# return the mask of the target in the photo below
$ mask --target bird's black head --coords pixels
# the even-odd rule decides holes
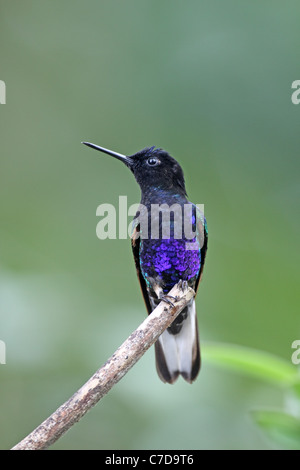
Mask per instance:
[[[128,168],[132,171],[143,192],[156,188],[163,190],[186,195],[185,185],[183,172],[178,162],[165,151],[161,149],[153,147],[144,149],[134,155],[126,156],[109,150],[87,142],[82,142],[86,145],[110,155],[124,162]]]

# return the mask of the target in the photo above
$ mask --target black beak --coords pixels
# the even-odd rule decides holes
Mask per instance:
[[[92,148],[107,154],[112,156],[122,161],[128,166],[130,167],[132,162],[130,157],[123,155],[105,148],[99,146],[92,143],[86,142],[81,142],[84,144]]]

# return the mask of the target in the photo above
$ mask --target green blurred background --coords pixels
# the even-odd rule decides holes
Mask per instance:
[[[209,248],[204,278],[196,298],[203,350],[203,366],[199,379],[191,386],[180,380],[173,386],[164,385],[156,376],[153,348],[89,414],[52,447],[58,449],[269,449],[275,447],[252,422],[248,411],[258,406],[281,407],[283,398],[279,390],[213,365],[205,356],[205,343],[232,343],[270,352],[290,362],[292,341],[300,338],[299,297],[299,137],[300,107],[291,104],[291,83],[299,78],[300,2],[272,0],[245,2],[234,1],[96,0],[0,1],[0,79],[5,81],[7,89],[6,105],[0,105],[0,218],[0,339],[6,342],[8,364],[0,366],[0,449],[12,447],[76,391],[142,321],[146,314],[135,273],[129,240],[98,240],[96,236],[96,207],[103,202],[117,204],[119,195],[128,195],[129,205],[139,201],[140,191],[131,174],[121,163],[84,147],[80,142],[86,140],[129,155],[152,144],[164,148],[180,161],[184,170],[190,200],[204,204],[209,230]]]

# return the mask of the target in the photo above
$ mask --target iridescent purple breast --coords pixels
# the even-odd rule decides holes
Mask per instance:
[[[163,284],[164,291],[168,292],[173,285],[177,283],[180,279],[187,281],[197,277],[199,273],[201,265],[201,257],[200,246],[196,238],[188,242],[183,239],[173,239],[145,240],[141,241],[140,258],[140,263],[143,276],[145,280],[149,283],[149,278],[160,278]],[[189,244],[193,241],[193,245]]]

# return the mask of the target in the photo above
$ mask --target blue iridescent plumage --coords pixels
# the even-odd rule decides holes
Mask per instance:
[[[140,258],[141,270],[146,282],[149,284],[148,278],[153,278],[160,275],[163,285],[163,290],[166,294],[180,279],[188,281],[197,277],[200,271],[201,261],[200,244],[198,243],[198,250],[187,250],[186,246],[188,242],[196,243],[196,238],[189,241],[185,240],[174,239],[142,241],[140,251]]]

